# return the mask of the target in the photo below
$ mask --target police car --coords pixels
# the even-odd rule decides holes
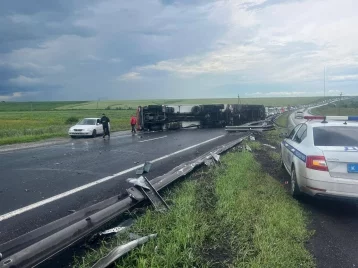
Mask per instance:
[[[297,125],[285,139],[281,143],[281,164],[291,176],[290,185],[291,194],[296,197],[304,193],[314,196],[322,196],[352,198],[358,198],[358,116],[305,116],[306,122]]]
[[[73,138],[81,136],[88,136],[95,137],[100,134],[101,135],[103,135],[103,127],[101,123],[100,122],[100,118],[85,118],[81,120],[77,123],[77,124],[71,127],[68,132],[69,136]],[[110,124],[109,127],[110,129]]]

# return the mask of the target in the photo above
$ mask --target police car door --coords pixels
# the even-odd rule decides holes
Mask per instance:
[[[302,124],[302,125],[296,133],[293,138],[291,142],[292,147],[291,150],[293,159],[292,159],[291,163],[293,162],[295,163],[295,167],[297,172],[300,173],[305,166],[307,149],[305,150],[304,146],[300,143],[307,137],[307,126],[306,124]]]
[[[293,151],[292,153],[293,146],[293,142],[292,140],[299,129],[302,125],[303,124],[299,124],[292,130],[288,137],[284,139],[283,144],[283,157],[282,155],[283,161],[287,169],[290,170],[290,168],[292,163],[292,159]]]

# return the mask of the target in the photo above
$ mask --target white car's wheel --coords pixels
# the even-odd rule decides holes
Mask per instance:
[[[298,185],[297,181],[297,177],[296,172],[294,167],[293,166],[291,174],[290,189],[291,194],[294,198],[298,198],[301,194],[301,192]]]
[[[96,130],[93,130],[92,135],[93,139],[94,138],[98,135],[97,134]]]

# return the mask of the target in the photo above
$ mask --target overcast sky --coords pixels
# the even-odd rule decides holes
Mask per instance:
[[[118,99],[235,97],[239,94],[243,97],[317,95],[323,95],[323,73],[326,65],[326,95],[338,95],[341,90],[346,95],[358,94],[358,0],[352,0],[130,0],[2,0],[0,4],[0,100],[73,100]]]

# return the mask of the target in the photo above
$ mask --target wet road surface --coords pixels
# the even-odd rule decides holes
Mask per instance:
[[[243,134],[228,134],[222,129],[189,129],[172,132],[160,132],[134,136],[130,135],[112,135],[110,140],[99,137],[94,139],[75,139],[64,143],[13,151],[0,152],[0,244],[10,240],[62,217],[69,215],[71,210],[79,210],[108,198],[125,192],[131,185],[126,182],[127,178],[136,177],[135,168],[147,161],[154,161],[151,170],[146,176],[150,179],[162,175],[181,163],[195,158],[200,155],[209,151],[215,147],[239,138]]]

